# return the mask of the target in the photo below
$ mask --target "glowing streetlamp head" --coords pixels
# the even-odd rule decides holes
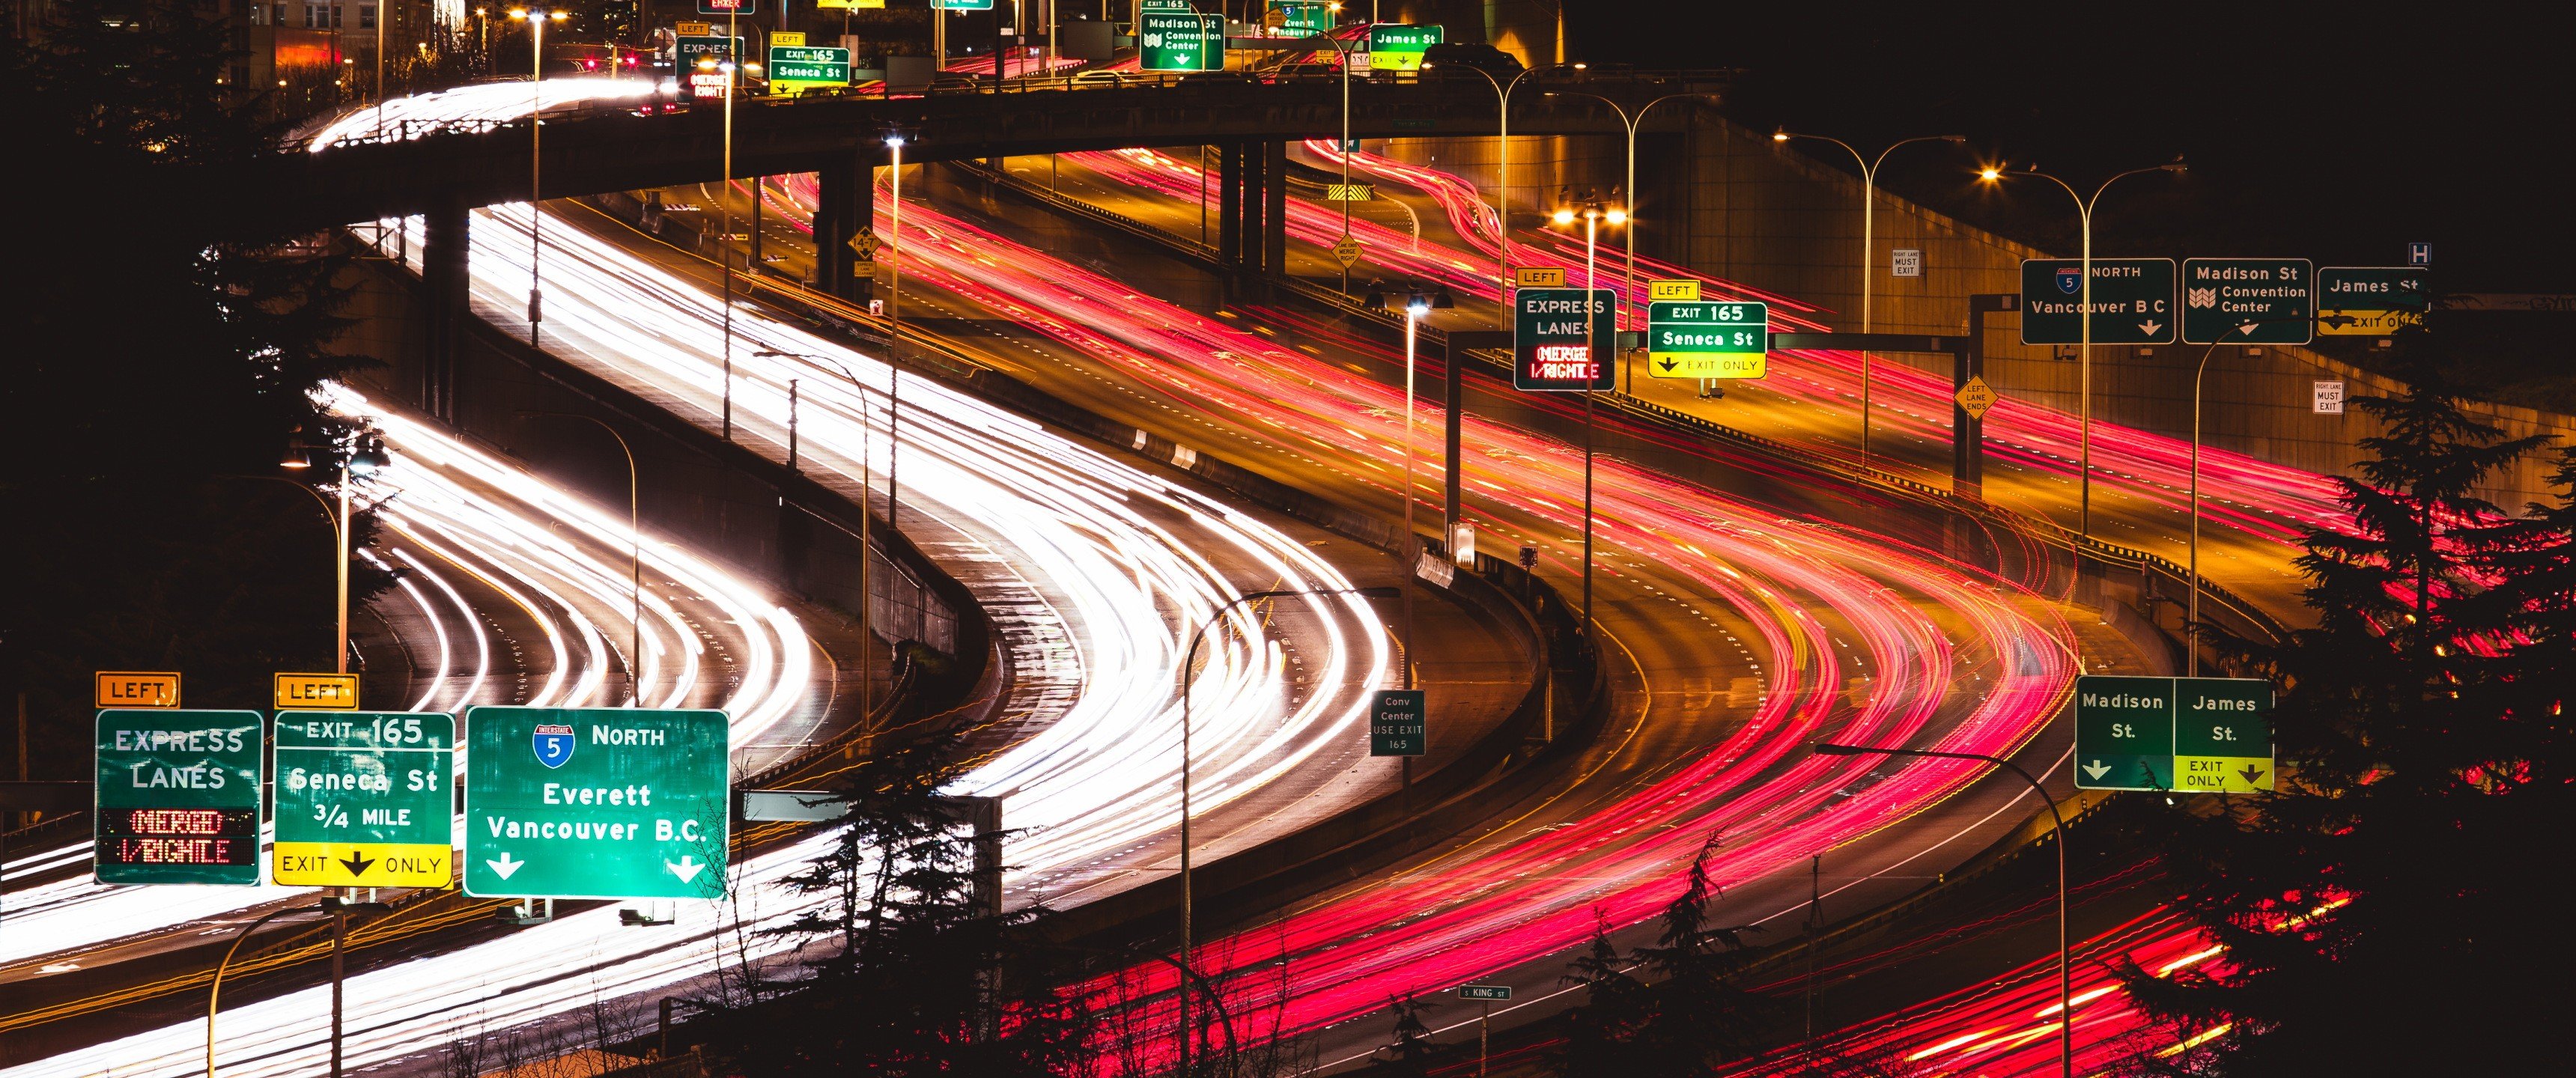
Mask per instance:
[[[1552,219],[1555,224],[1562,225],[1570,225],[1576,218],[1576,212],[1570,208],[1560,208],[1552,213]]]
[[[507,13],[510,19],[517,21],[526,21],[529,17],[530,13],[527,9],[521,8],[512,8]]]
[[[1981,181],[1988,182],[1995,182],[2000,180],[2004,174],[2002,168],[1997,166],[1988,166],[1980,169],[1978,174]]]
[[[890,135],[885,138],[885,143],[889,148],[900,149],[905,143],[905,139],[899,135]]]
[[[568,12],[557,10],[549,13],[548,18],[553,21],[563,21],[568,19]]]
[[[1624,209],[1614,207],[1606,211],[1604,218],[1607,223],[1613,225],[1624,225],[1628,219],[1628,215]]]
[[[1783,127],[1775,129],[1771,137],[1775,143],[1784,143],[1790,140],[1793,136]]]

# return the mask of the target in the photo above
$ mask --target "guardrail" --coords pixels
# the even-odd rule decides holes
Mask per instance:
[[[2096,576],[2109,569],[2136,573],[2148,594],[2158,594],[2157,581],[2187,591],[2191,577],[2183,566],[2155,554],[2083,536],[2055,522],[1961,495],[1951,490],[1746,431],[1617,391],[1596,395],[1612,409],[1755,450],[1889,494],[1901,496],[2068,550],[2080,574],[2089,561]],[[1013,176],[994,173],[968,161],[950,163],[1047,206],[1166,247],[1215,271],[1224,272],[1213,248]],[[2288,631],[2275,619],[2241,597],[2203,577],[2204,610],[2243,636],[2285,640]],[[1266,279],[1268,283],[1307,301],[1400,333],[1403,321],[1390,311],[1372,308],[1339,291],[1294,277]],[[1513,368],[1509,355],[1489,350],[1447,350],[1447,333],[1422,326],[1418,335],[1449,353],[1480,364],[1490,373],[1508,379]]]

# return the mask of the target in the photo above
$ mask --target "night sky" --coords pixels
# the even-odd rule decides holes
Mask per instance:
[[[1582,0],[1568,5],[1572,58],[1660,67],[1731,67],[1743,70],[1729,113],[1766,131],[1776,123],[1841,137],[1867,151],[1912,134],[1967,134],[1972,150],[1908,146],[1884,173],[1888,187],[2027,241],[2073,252],[2073,202],[2051,185],[1990,191],[1972,182],[1977,158],[2037,165],[2089,192],[2105,175],[2186,155],[2188,175],[2133,177],[2104,198],[2095,226],[2099,255],[2307,256],[2322,264],[2399,265],[2409,241],[2433,242],[2437,280],[2444,291],[2576,291],[2576,213],[2567,202],[2569,142],[2576,131],[2576,20],[2563,5],[2081,4],[1752,5]]]

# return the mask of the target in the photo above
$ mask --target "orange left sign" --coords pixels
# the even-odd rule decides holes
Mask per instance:
[[[326,709],[333,710],[356,710],[359,702],[359,675],[349,674],[297,673],[278,673],[274,675],[273,692],[274,706],[280,710]]]
[[[98,671],[95,676],[95,706],[100,709],[119,708],[179,708],[181,699],[181,674],[174,672]]]

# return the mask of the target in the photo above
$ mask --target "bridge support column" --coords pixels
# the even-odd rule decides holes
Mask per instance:
[[[1264,145],[1264,178],[1262,259],[1258,266],[1263,273],[1276,277],[1285,275],[1286,236],[1287,142],[1273,141]]]
[[[460,202],[442,202],[424,214],[423,267],[423,300],[425,334],[418,404],[432,418],[453,425],[457,420],[457,371],[469,291],[468,234],[470,209]]]
[[[1245,158],[1243,143],[1227,142],[1218,147],[1218,222],[1217,255],[1220,265],[1230,273],[1241,263],[1244,240],[1242,229]]]
[[[854,155],[850,160],[824,166],[818,173],[819,196],[813,220],[816,251],[816,288],[847,301],[865,302],[870,283],[855,276],[858,254],[847,244],[873,217],[875,161]]]

